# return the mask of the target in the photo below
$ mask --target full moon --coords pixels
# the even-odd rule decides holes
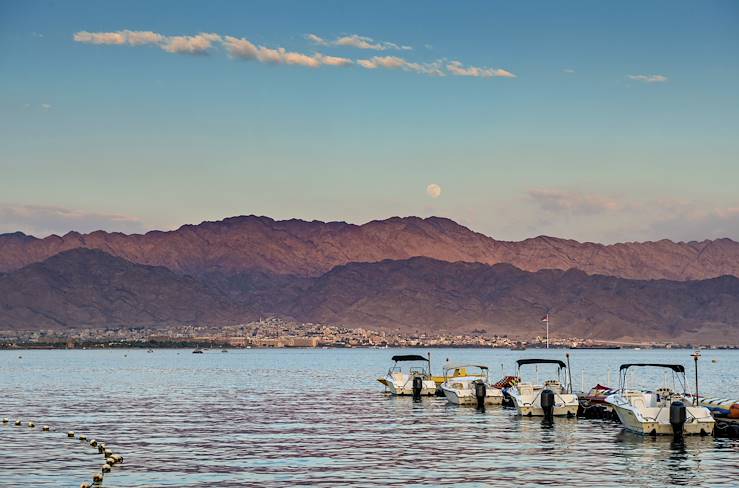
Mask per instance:
[[[441,194],[442,190],[440,186],[437,184],[433,183],[428,185],[426,189],[426,193],[431,197],[434,198],[438,198]]]

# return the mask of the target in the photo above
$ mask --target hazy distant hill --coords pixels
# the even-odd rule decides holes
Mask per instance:
[[[97,250],[77,249],[58,254],[43,262],[30,265],[20,270],[0,275],[0,329],[26,329],[111,326],[153,326],[170,324],[227,323],[255,318],[248,307],[228,300],[225,296],[190,277],[181,276],[165,268],[137,265]]]
[[[39,239],[19,233],[0,235],[0,271],[10,271],[47,258],[59,252],[80,247],[96,248],[136,263],[163,266],[180,273],[220,276],[257,271],[306,277],[320,275],[339,265],[355,262],[373,262],[389,259],[399,260],[417,256],[424,256],[446,261],[465,261],[489,264],[508,263],[528,271],[544,269],[579,269],[590,274],[602,274],[627,278],[684,280],[709,278],[725,275],[739,276],[739,243],[728,239],[683,243],[667,241],[605,245],[546,237],[539,237],[517,242],[498,241],[443,218],[398,217],[356,225],[339,222],[276,221],[265,217],[246,216],[186,226],[170,232],[153,231],[141,236],[98,231],[88,234],[71,233]]]
[[[490,265],[419,258],[341,265],[316,278],[302,278],[258,272],[195,278],[177,274],[165,268],[137,265],[99,251],[76,249],[0,276],[0,329],[25,329],[59,327],[223,323],[246,322],[261,313],[275,313],[305,321],[372,327],[397,328],[406,331],[467,331],[484,328],[487,332],[531,337],[544,333],[540,318],[549,310],[553,336],[574,336],[604,339],[651,339],[727,343],[739,343],[739,278],[728,276],[700,281],[634,280],[587,274],[577,270],[544,270],[530,273],[506,264]]]
[[[290,311],[294,315],[308,321],[343,323],[356,326],[398,327],[405,330],[459,330],[484,329],[491,333],[542,335],[544,328],[540,320],[548,310],[552,318],[551,331],[558,336],[573,336],[606,339],[626,338],[647,339],[693,338],[700,335],[708,340],[739,342],[739,278],[728,276],[701,281],[631,280],[598,275],[591,276],[579,271],[544,270],[532,273],[504,264],[492,266],[474,263],[451,263],[425,258],[414,258],[409,260],[350,264],[338,267],[314,281],[310,288],[303,292]]]

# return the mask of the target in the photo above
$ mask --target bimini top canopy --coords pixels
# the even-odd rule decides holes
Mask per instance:
[[[488,366],[483,365],[469,364],[455,364],[445,363],[443,367],[444,367],[445,370],[460,369],[465,368],[477,368],[482,370],[486,370],[489,369]]]
[[[397,362],[400,361],[428,361],[430,360],[426,357],[419,355],[396,355],[392,357],[392,360]]]
[[[529,364],[557,364],[561,368],[567,368],[564,362],[560,360],[552,359],[521,359],[517,361],[518,367]]]
[[[666,364],[644,363],[631,363],[627,364],[623,364],[619,367],[621,371],[633,366],[642,367],[659,367],[672,369],[674,371],[680,373],[685,373],[685,369],[683,365],[677,364]]]

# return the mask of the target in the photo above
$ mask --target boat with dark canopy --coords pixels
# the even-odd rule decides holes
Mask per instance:
[[[633,432],[651,435],[670,435],[681,437],[686,434],[696,434],[707,435],[713,432],[715,422],[708,408],[692,404],[688,394],[684,366],[680,364],[642,363],[626,363],[619,367],[619,388],[615,394],[608,396],[605,400],[613,409],[626,429]],[[665,384],[653,390],[628,389],[629,371],[633,367],[664,368],[672,371],[672,386]]]
[[[419,355],[414,355],[396,355],[391,358],[394,363],[383,378],[379,378],[378,381],[383,384],[388,392],[394,395],[403,396],[412,396],[416,397],[425,396],[431,396],[436,394],[437,386],[431,374],[431,369],[430,354],[426,357]],[[400,363],[410,363],[408,369],[404,372]]]
[[[577,396],[572,393],[570,380],[569,385],[563,372],[567,370],[567,366],[563,361],[554,359],[518,359],[517,364],[518,369],[517,376],[521,377],[520,371],[522,366],[531,365],[536,365],[537,377],[536,382],[521,382],[505,390],[510,397],[519,414],[523,416],[542,416],[546,417],[561,416],[576,416],[579,404]],[[540,365],[557,365],[557,378],[545,380],[542,385],[538,385],[538,367]]]

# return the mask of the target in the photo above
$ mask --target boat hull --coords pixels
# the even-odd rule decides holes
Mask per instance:
[[[377,380],[386,387],[386,391],[392,395],[397,396],[413,396],[413,391],[412,382],[406,382],[399,384],[387,378],[381,378]],[[437,390],[436,383],[432,380],[423,380],[423,386],[420,393],[421,396],[435,396]]]
[[[477,405],[477,399],[473,391],[461,390],[446,387],[442,386],[442,390],[449,403],[457,405]],[[485,405],[501,405],[503,401],[503,394],[499,391],[491,393],[489,390],[485,400]]]
[[[627,401],[614,395],[614,397],[610,397],[608,402],[618,416],[620,421],[624,428],[632,432],[643,435],[674,435],[672,426],[669,422],[669,405],[657,410],[657,414],[645,415]],[[686,406],[688,418],[683,426],[683,435],[712,435],[716,423],[708,411],[703,407]]]
[[[508,393],[512,400],[518,414],[522,416],[546,416],[540,402],[540,391],[535,395],[520,395],[513,389],[509,389]],[[576,396],[571,394],[555,394],[555,404],[553,408],[553,416],[576,416],[579,408],[579,402]]]

